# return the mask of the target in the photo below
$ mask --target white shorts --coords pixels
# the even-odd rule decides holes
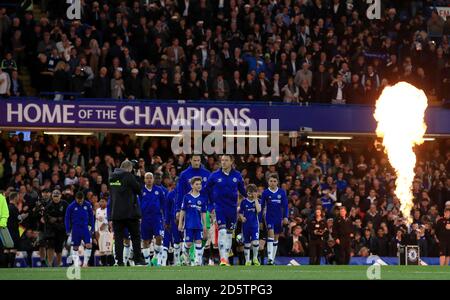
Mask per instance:
[[[110,252],[112,251],[112,247],[113,237],[112,233],[111,233],[107,231],[100,231],[99,233],[99,237],[98,244],[100,253],[101,252]]]

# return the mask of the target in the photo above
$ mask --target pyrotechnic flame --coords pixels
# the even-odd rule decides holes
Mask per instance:
[[[386,87],[383,91],[376,103],[376,107],[374,117],[377,123],[376,135],[383,138],[383,144],[390,163],[396,172],[395,193],[399,199],[401,204],[401,212],[407,219],[408,224],[412,222],[411,214],[411,210],[413,206],[412,184],[414,179],[414,169],[416,162],[416,156],[413,150],[413,146],[422,144],[424,135],[426,130],[426,125],[424,121],[424,114],[427,107],[427,97],[423,91],[406,82],[400,82],[392,86]]]

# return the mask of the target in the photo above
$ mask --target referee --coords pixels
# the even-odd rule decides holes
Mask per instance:
[[[123,242],[125,229],[127,229],[131,237],[133,248],[135,265],[146,265],[141,254],[141,242],[140,225],[141,211],[138,200],[138,195],[140,194],[141,188],[137,178],[132,174],[133,168],[132,161],[126,160],[121,163],[120,168],[116,168],[109,179],[111,203],[110,204],[111,212],[110,216],[115,237],[115,254],[117,262],[119,266],[124,266],[123,257]]]

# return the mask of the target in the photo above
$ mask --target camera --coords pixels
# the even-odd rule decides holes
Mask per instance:
[[[132,159],[134,160],[131,160],[132,165],[134,170],[136,171],[139,170],[139,163],[136,159]]]

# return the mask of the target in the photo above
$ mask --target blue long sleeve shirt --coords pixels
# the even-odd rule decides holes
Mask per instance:
[[[177,195],[176,191],[175,189],[167,193],[166,200],[166,207],[165,212],[166,210],[166,215],[165,219],[167,225],[168,224],[175,219],[176,212],[176,208],[175,203]]]
[[[163,221],[166,214],[165,210],[166,206],[165,194],[163,190],[159,187],[154,185],[150,190],[145,185],[142,189],[141,194],[139,197],[140,205],[142,213],[142,220],[150,221],[162,219]]]
[[[277,187],[277,190],[273,191],[269,189],[264,190],[262,194],[261,201],[262,209],[265,210],[265,214],[266,220],[273,220],[277,221],[288,217],[288,201],[286,193],[283,189]]]
[[[228,175],[220,167],[220,169],[212,173],[209,177],[206,184],[206,191],[210,197],[210,201],[213,203],[215,208],[219,207],[226,209],[236,209],[238,202],[238,192],[244,197],[248,196],[247,195],[245,188],[243,179],[239,171],[231,169]]]
[[[66,232],[70,232],[75,228],[83,228],[91,225],[91,230],[93,230],[95,223],[95,218],[93,212],[92,205],[88,201],[84,201],[82,204],[78,204],[75,200],[66,208],[65,220],[65,224]]]

